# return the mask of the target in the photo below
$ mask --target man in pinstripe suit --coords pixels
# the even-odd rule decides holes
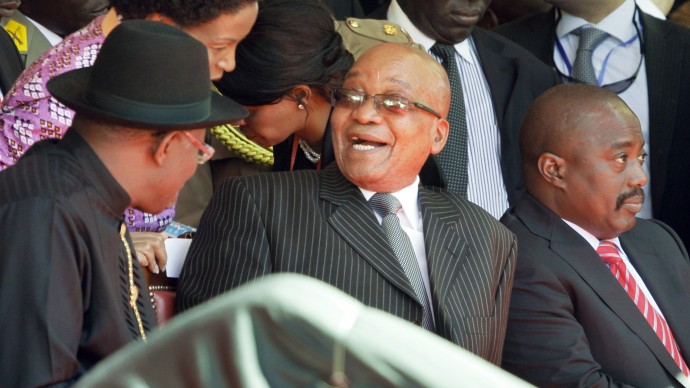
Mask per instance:
[[[440,64],[423,51],[396,44],[383,44],[370,49],[355,64],[348,74],[342,88],[334,91],[332,121],[334,149],[337,162],[321,172],[309,171],[266,174],[231,178],[215,194],[204,216],[185,263],[178,284],[178,310],[184,310],[257,277],[277,272],[297,272],[320,279],[337,287],[366,304],[416,323],[422,322],[423,308],[380,225],[380,219],[366,201],[377,192],[391,193],[403,204],[397,215],[413,246],[431,305],[436,333],[495,364],[500,364],[517,248],[514,236],[485,211],[454,194],[439,189],[432,191],[419,185],[418,173],[429,155],[438,153],[445,143],[449,126],[444,117],[449,110],[450,92],[447,77]]]

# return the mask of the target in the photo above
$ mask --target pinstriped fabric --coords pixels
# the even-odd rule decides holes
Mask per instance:
[[[517,243],[511,232],[494,222],[492,217],[477,206],[446,192],[432,193],[423,189],[420,193],[425,239],[433,299],[436,304],[437,330],[439,334],[496,364],[500,364],[508,314],[508,305],[515,267]]]
[[[337,287],[366,304],[414,322],[422,322],[423,311],[373,212],[357,187],[348,182],[333,164],[320,173],[309,171],[264,174],[230,179],[217,191],[202,218],[197,236],[193,241],[178,284],[178,309],[182,311],[255,278],[274,272],[297,272],[320,279]],[[488,214],[456,195],[420,189],[420,207],[422,211],[433,301],[437,319],[437,331],[440,335],[499,365],[505,331],[508,296],[514,269],[515,242],[512,234]]]
[[[0,300],[0,331],[6,335],[0,350],[0,359],[15,361],[0,365],[0,377],[6,386],[37,386],[58,382],[80,374],[107,356],[139,337],[138,323],[128,302],[130,297],[126,253],[118,232],[124,210],[131,199],[76,131],[69,131],[59,143],[50,140],[38,143],[14,166],[0,172],[0,235],[3,239],[0,257],[0,293],[13,296]],[[146,293],[140,291],[137,303],[145,332],[155,329],[155,315]],[[145,282],[141,267],[133,262],[134,281],[141,291]]]

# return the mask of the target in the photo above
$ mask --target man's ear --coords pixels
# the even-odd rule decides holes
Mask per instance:
[[[442,150],[446,143],[448,137],[449,129],[449,124],[447,120],[443,119],[437,119],[433,134],[432,141],[431,154],[434,155],[438,154]]]
[[[172,151],[172,143],[175,141],[179,141],[179,137],[182,133],[179,131],[171,131],[162,135],[161,135],[157,142],[154,143],[153,154],[153,159],[157,166],[163,166],[165,162],[170,155]]]
[[[566,171],[566,164],[564,159],[550,152],[545,152],[540,155],[537,162],[540,175],[548,182],[557,187],[564,188],[566,184],[564,179]]]

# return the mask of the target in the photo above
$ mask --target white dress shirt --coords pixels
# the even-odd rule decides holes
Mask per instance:
[[[500,147],[500,134],[488,84],[480,64],[471,36],[466,40],[455,45],[456,53],[456,61],[462,84],[468,132],[468,184],[467,199],[481,207],[496,218],[500,218],[508,207],[508,197],[502,175]],[[398,24],[407,31],[413,40],[429,51],[436,42],[417,29],[400,7],[396,0],[392,0],[388,9],[387,19]]]
[[[575,34],[579,28],[590,25],[608,33],[609,37],[594,50],[592,60],[595,72],[600,81],[600,85],[606,85],[628,78],[633,75],[640,64],[636,79],[630,87],[619,95],[628,105],[637,116],[640,122],[645,142],[645,150],[649,155],[644,164],[644,168],[649,180],[643,188],[646,198],[641,211],[636,216],[643,218],[652,218],[650,187],[653,183],[653,178],[650,174],[649,166],[650,160],[655,157],[649,153],[649,112],[646,71],[646,67],[640,51],[640,41],[637,37],[637,31],[632,21],[635,16],[642,35],[642,25],[636,12],[635,0],[627,0],[599,23],[593,25],[585,20],[562,11],[560,20],[556,29],[558,41],[554,48],[554,63],[562,74],[570,75],[570,66],[574,62],[580,38]],[[559,49],[559,44],[565,54],[564,56]]]

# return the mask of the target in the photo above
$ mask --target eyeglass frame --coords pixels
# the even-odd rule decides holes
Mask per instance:
[[[353,110],[364,105],[369,98],[373,99],[375,110],[380,113],[379,108],[384,97],[396,97],[394,98],[407,101],[406,106],[408,107],[403,111],[408,112],[410,111],[409,106],[413,106],[433,115],[439,119],[444,118],[433,109],[421,103],[409,100],[408,98],[395,94],[383,94],[369,95],[356,89],[344,88],[334,88],[331,92],[331,96],[330,103],[332,107],[337,108],[339,107],[336,98],[336,93],[344,91],[352,91],[356,95],[364,97],[360,103],[357,106],[349,109]],[[391,112],[384,108],[384,112],[394,114],[394,112]],[[345,108],[344,106],[339,108]]]
[[[632,22],[636,31],[640,44],[640,58],[636,70],[632,76],[625,79],[608,84],[599,86],[613,93],[618,94],[625,92],[635,81],[638,75],[646,53],[646,48],[643,35],[637,21],[637,17],[639,16],[639,9],[636,4]],[[569,75],[564,74],[556,65],[554,68],[564,82],[571,83],[586,83]],[[558,25],[562,15],[560,9],[556,9],[557,14],[556,25]],[[560,45],[558,35],[555,38],[555,44]]]
[[[204,164],[212,158],[216,150],[210,145],[206,143],[202,143],[197,139],[188,131],[181,131],[189,140],[195,147],[197,147],[199,152],[198,157],[198,164],[200,165]]]

